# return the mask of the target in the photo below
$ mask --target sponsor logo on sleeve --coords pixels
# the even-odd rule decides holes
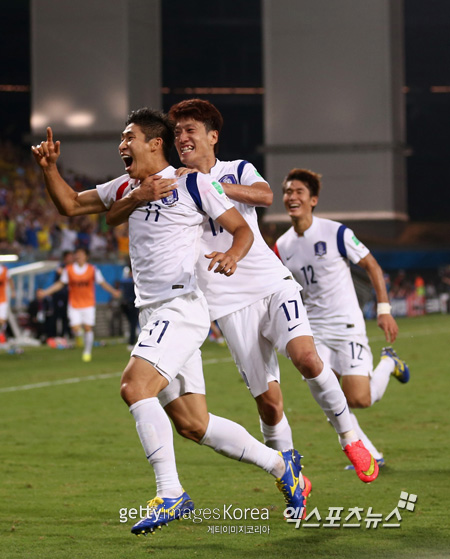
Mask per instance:
[[[216,181],[213,181],[212,184],[216,190],[219,194],[224,194],[224,191],[220,183]]]

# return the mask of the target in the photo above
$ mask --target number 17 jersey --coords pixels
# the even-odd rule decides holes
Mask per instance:
[[[370,252],[356,237],[352,230],[337,222],[313,216],[312,224],[300,237],[292,227],[277,240],[274,250],[281,260],[291,271],[295,278],[303,287],[302,296],[313,331],[317,325],[328,324],[354,325],[355,331],[359,329],[365,330],[363,315],[359,306],[349,266],[349,261],[356,264]]]

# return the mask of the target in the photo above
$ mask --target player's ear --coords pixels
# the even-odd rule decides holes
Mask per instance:
[[[212,130],[208,132],[208,136],[210,140],[211,145],[213,146],[217,144],[218,142],[219,134],[217,130]]]
[[[153,151],[156,151],[162,149],[163,142],[162,138],[158,137],[151,139],[150,142],[150,146]]]
[[[318,202],[318,196],[312,196],[311,199],[311,205],[313,208],[317,206]]]

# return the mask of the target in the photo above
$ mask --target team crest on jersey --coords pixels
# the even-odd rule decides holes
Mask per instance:
[[[316,256],[321,257],[325,255],[327,252],[327,247],[326,242],[322,241],[320,241],[314,244],[315,257]]]
[[[173,206],[178,200],[178,193],[177,189],[174,189],[170,195],[166,197],[161,199],[161,201],[164,205],[169,206]]]
[[[232,174],[229,174],[225,175],[221,178],[220,178],[218,182],[220,183],[237,184],[237,181],[234,175]]]

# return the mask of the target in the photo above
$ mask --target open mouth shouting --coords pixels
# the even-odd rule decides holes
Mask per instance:
[[[133,158],[131,156],[127,155],[122,155],[122,159],[124,163],[126,172],[129,172],[133,162]]]

